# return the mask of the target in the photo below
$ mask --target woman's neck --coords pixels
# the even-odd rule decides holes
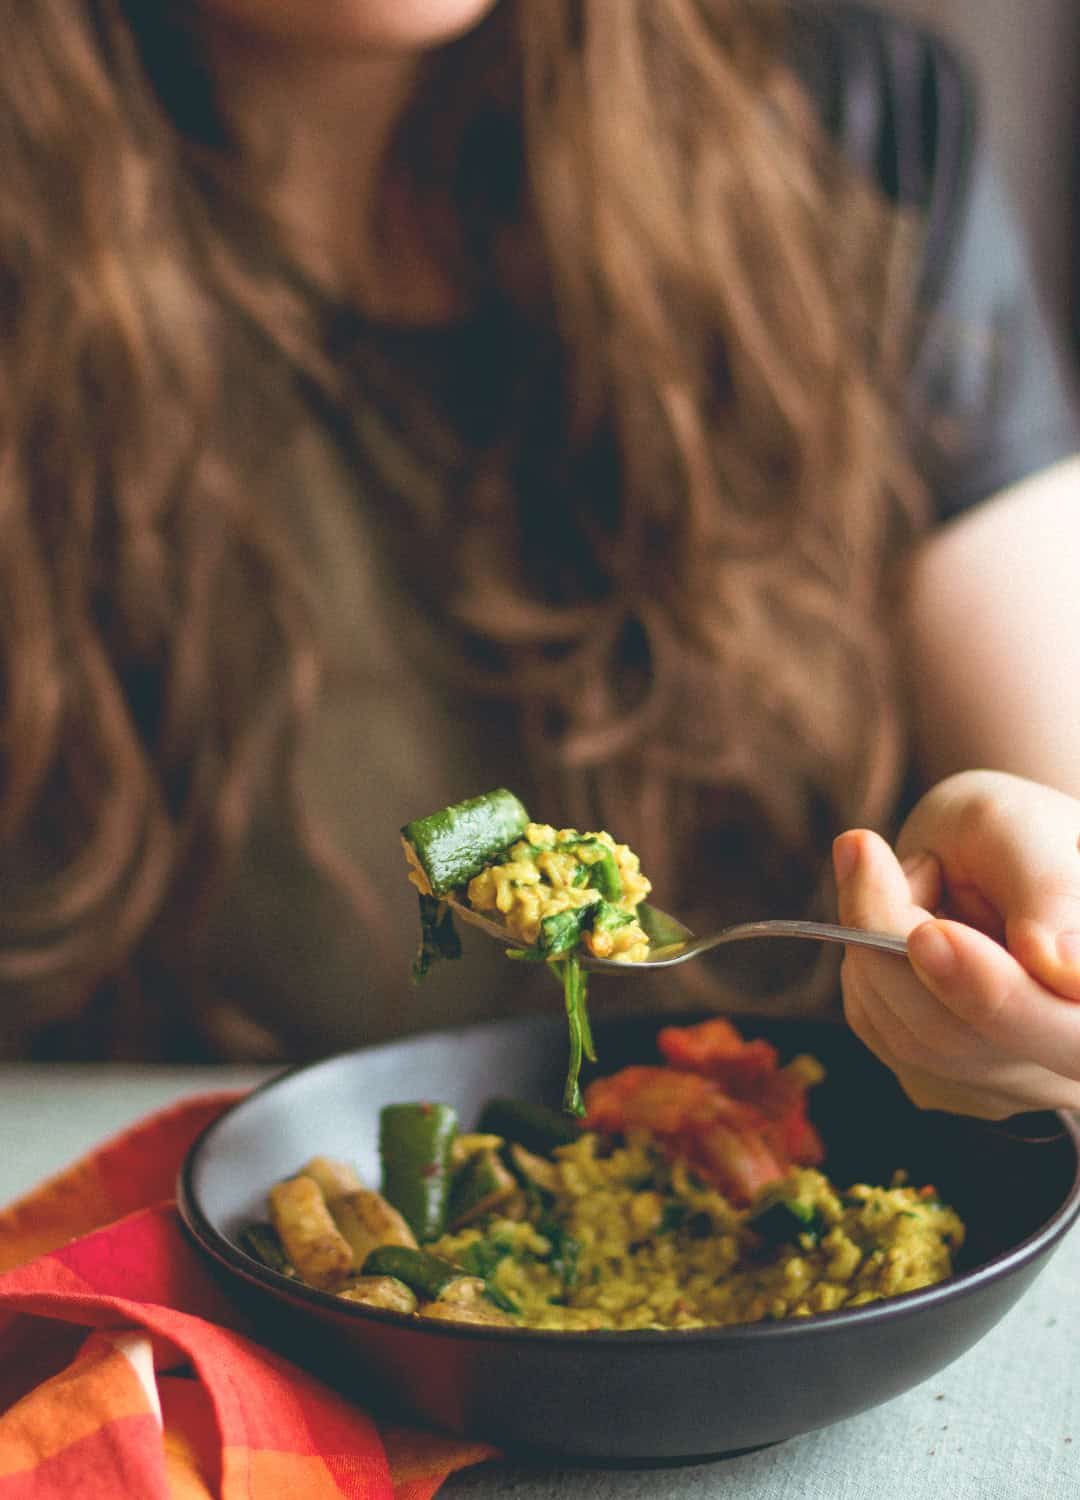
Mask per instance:
[[[459,311],[449,279],[412,215],[402,212],[401,194],[393,196],[397,211],[390,219],[379,200],[390,143],[416,88],[422,57],[415,53],[334,56],[326,53],[298,52],[220,33],[211,40],[211,55],[224,108],[240,139],[271,169],[270,212],[279,223],[288,252],[319,284],[373,316],[409,322],[439,322]]]

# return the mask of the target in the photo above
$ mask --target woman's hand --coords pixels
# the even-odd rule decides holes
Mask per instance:
[[[900,833],[895,854],[879,836],[863,829],[846,832],[833,846],[840,918],[845,924],[898,932],[907,936],[910,964],[864,950],[848,950],[842,969],[845,1012],[852,1029],[895,1073],[916,1105],[999,1119],[1030,1108],[1080,1108],[1080,800],[1004,772],[962,772],[936,785],[916,806]]]

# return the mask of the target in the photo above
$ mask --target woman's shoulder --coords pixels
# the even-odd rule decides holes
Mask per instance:
[[[1045,314],[1023,224],[1016,218],[982,129],[975,75],[958,49],[935,31],[904,16],[855,0],[790,0],[792,66],[814,100],[825,126],[848,160],[895,202],[920,216],[917,293],[922,313],[912,372],[912,407],[928,415],[916,434],[918,457],[941,516],[955,514],[1075,451],[1080,432],[1070,361]]]

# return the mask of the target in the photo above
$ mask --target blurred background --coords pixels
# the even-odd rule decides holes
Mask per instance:
[[[958,42],[978,74],[984,91],[989,131],[1002,170],[1030,236],[1034,257],[1050,312],[1068,330],[1080,363],[1080,36],[1080,5],[1074,0],[902,0],[888,0],[894,10],[921,18]]]

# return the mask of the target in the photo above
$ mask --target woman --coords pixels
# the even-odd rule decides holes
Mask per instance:
[[[55,1054],[310,1051],[539,1000],[489,949],[423,1000],[403,993],[410,897],[395,842],[400,822],[504,781],[546,818],[614,829],[641,852],[662,903],[694,919],[830,906],[832,837],[842,918],[911,933],[911,968],[852,954],[843,981],[848,1020],[920,1102],[1000,1115],[1037,1104],[1080,1104],[1080,782],[1075,422],[974,136],[964,77],[939,45],[857,7],[786,12],[740,0],[346,0],[316,8],[301,0],[53,0],[20,8],[5,43],[2,265],[10,309],[3,382],[5,738],[3,971],[8,1048]],[[716,1003],[821,1004],[831,976],[769,960],[697,970],[689,980]],[[928,787],[890,846],[909,754]],[[997,280],[980,269],[989,240],[1004,247]]]

